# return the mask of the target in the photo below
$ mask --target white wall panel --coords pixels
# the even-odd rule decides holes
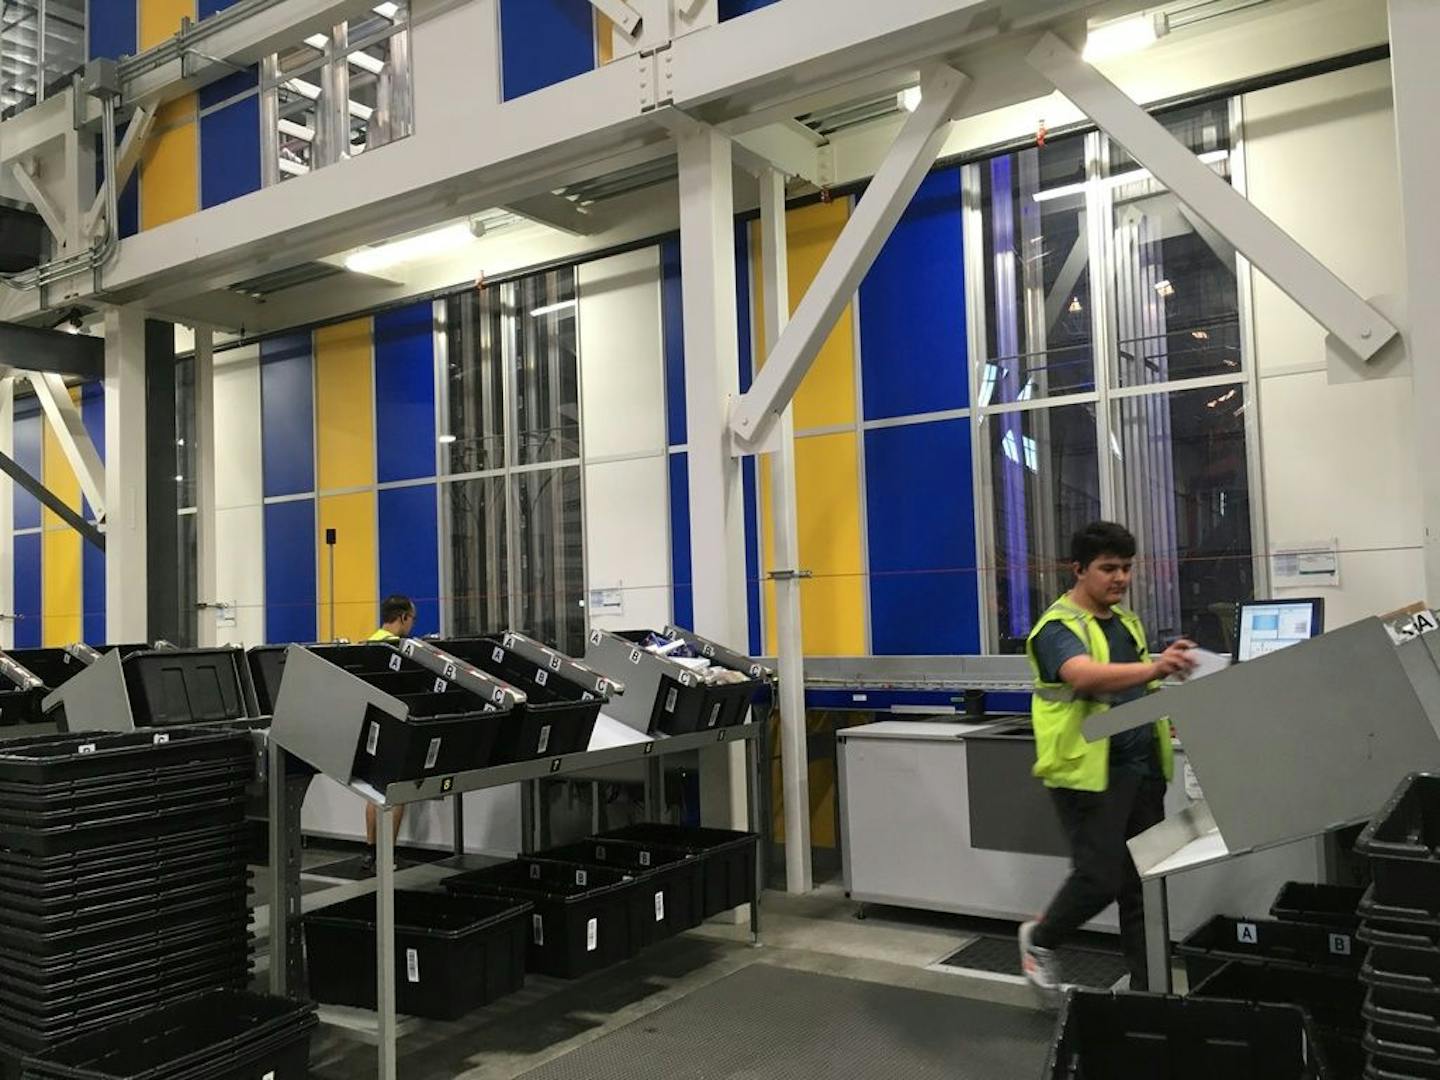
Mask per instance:
[[[258,346],[248,346],[215,353],[215,434],[216,456],[216,504],[218,508],[260,505],[263,496],[262,467],[260,376]],[[225,561],[222,548],[221,565],[223,575]]]
[[[518,785],[470,793],[465,796],[466,850],[501,855],[512,855],[519,851],[520,831],[520,810]],[[365,837],[364,804],[360,798],[329,778],[321,776],[312,781],[302,812],[302,828],[309,834],[362,842]],[[408,806],[400,837],[401,842],[446,849],[452,845],[453,803],[445,799]]]
[[[667,459],[663,456],[586,466],[586,535],[587,579],[590,590],[622,589],[623,611],[610,614],[590,613],[590,625],[607,630],[663,626],[670,618],[668,481]]]
[[[661,317],[659,248],[651,247],[585,264],[577,269],[581,376],[586,460],[630,454],[662,453],[665,446],[663,331]]]
[[[253,505],[216,509],[217,601],[234,605],[235,626],[217,626],[217,644],[242,644],[247,646],[265,643],[263,506]],[[201,612],[201,618],[216,618],[214,611]]]

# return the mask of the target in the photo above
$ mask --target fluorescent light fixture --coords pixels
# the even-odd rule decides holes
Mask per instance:
[[[1169,279],[1162,279],[1153,286],[1158,295],[1165,299],[1174,296],[1176,292],[1175,288]]]
[[[1168,22],[1163,12],[1141,12],[1134,15],[1097,25],[1088,30],[1083,56],[1086,61],[1092,63],[1140,51],[1153,45],[1168,31]]]
[[[325,35],[316,33],[304,39],[306,44],[318,50],[323,51],[328,47],[329,40]]]
[[[393,2],[385,2],[376,5],[373,9],[374,12],[394,22],[400,6]]]
[[[357,273],[375,274],[399,265],[456,251],[472,243],[474,239],[467,224],[462,222],[404,239],[354,252],[345,258],[346,268]]]
[[[313,142],[316,134],[314,129],[291,120],[285,119],[280,119],[277,126],[280,133],[309,142]]]
[[[1035,202],[1040,203],[1070,196],[1083,194],[1087,188],[1087,182],[1081,181],[1036,192],[1032,197]],[[1136,169],[1104,178],[1097,182],[1107,187],[1118,187],[1153,179],[1149,169]],[[1231,152],[1225,148],[1198,154],[1197,159],[1204,164],[1212,165],[1227,161]]]
[[[457,436],[453,434],[446,434],[438,436],[438,442],[443,445],[447,445],[455,443],[457,440]]]
[[[288,175],[295,176],[300,176],[308,174],[310,170],[309,166],[303,163],[294,161],[284,158],[280,158],[278,162],[279,171]]]
[[[1068,307],[1068,311],[1072,314],[1079,314],[1083,312],[1083,306],[1078,298],[1079,297],[1073,297]]]
[[[384,61],[362,50],[358,50],[348,55],[347,59],[350,64],[372,74],[378,75],[383,72],[385,65]]]
[[[922,92],[920,86],[915,86],[900,91],[897,95],[897,104],[900,109],[912,114],[919,106],[922,100]]]
[[[570,309],[574,309],[577,305],[576,299],[572,299],[538,307],[530,312],[532,317],[541,317],[545,315],[559,312]]]
[[[1209,340],[1209,336],[1208,331],[1201,329],[1191,330],[1191,336],[1194,340],[1201,341]]]
[[[298,78],[292,78],[285,83],[287,88],[311,101],[318,100],[321,94],[321,88],[317,85]]]

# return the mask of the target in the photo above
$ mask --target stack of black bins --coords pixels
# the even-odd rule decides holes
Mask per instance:
[[[1355,850],[1369,858],[1374,882],[1360,905],[1361,925],[1358,935],[1370,950],[1360,976],[1368,990],[1364,1006],[1367,1076],[1383,1080],[1440,1077],[1440,775],[1414,774],[1408,777],[1356,841]]]
[[[79,1037],[24,1061],[23,1080],[257,1080],[307,1080],[309,1041],[318,1022],[312,1005],[235,990],[211,990],[177,1001],[135,1019]]]
[[[253,778],[253,750],[248,735],[175,728],[164,732],[38,736],[0,744],[0,1040],[12,1074],[17,1054],[39,1052],[63,1040],[208,988],[243,986],[249,975],[248,903],[243,816],[246,784]]]
[[[707,918],[751,902],[755,893],[759,836],[754,833],[656,823],[638,823],[602,834],[591,841],[606,844],[624,844],[660,859],[674,853],[698,858],[702,904],[700,918]],[[613,861],[617,858],[612,852],[608,857]]]
[[[697,854],[687,849],[594,838],[538,852],[533,858],[585,867],[619,871],[637,879],[631,902],[634,908],[634,921],[640,928],[642,945],[654,944],[699,925],[705,916],[705,861]]]
[[[619,870],[532,858],[523,858],[447,878],[442,885],[455,897],[490,899],[500,898],[527,903],[532,907],[526,966],[530,972],[567,979],[584,976],[631,958],[645,943],[646,924],[635,902],[643,887],[642,881]]]
[[[260,715],[273,716],[275,703],[278,699],[288,645],[264,645],[253,647],[247,652],[246,657]]]
[[[450,656],[516,688],[526,695],[525,704],[515,707],[504,722],[494,758],[497,765],[584,752],[587,748],[604,699],[552,670],[537,665],[504,645],[501,637],[474,638],[441,640],[430,643]]]
[[[388,642],[345,646],[311,646],[310,651],[371,686],[399,700],[408,710],[403,720],[373,706],[369,706],[356,751],[352,776],[381,790],[392,782],[461,773],[494,765],[496,745],[506,713],[476,693],[425,669]]]

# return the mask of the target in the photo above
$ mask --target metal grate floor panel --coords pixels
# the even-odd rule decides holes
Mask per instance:
[[[1014,937],[982,936],[939,962],[938,967],[959,971],[971,971],[1022,978],[1017,941]],[[1117,952],[1082,947],[1066,946],[1059,949],[1061,969],[1066,983],[1097,989],[1110,989],[1128,972],[1124,958]]]
[[[854,1080],[1031,1080],[1042,1070],[1052,1036],[1054,1016],[1019,1008],[929,992],[755,964],[522,1076],[524,1080],[799,1080],[835,1075]]]

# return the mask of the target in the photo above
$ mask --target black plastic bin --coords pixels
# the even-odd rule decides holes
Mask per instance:
[[[217,990],[200,994],[68,1042],[25,1060],[26,1077],[74,1080],[203,1080],[306,1080],[310,1036],[317,1022],[312,1005],[235,990]]]
[[[259,713],[268,716],[273,715],[283,676],[287,646],[281,645],[254,646],[246,653],[246,661],[249,668]]]
[[[1440,1007],[1440,925],[1385,923],[1365,922],[1357,932],[1357,940],[1369,948],[1360,976],[1368,985],[1388,988],[1419,996],[1415,1000],[1430,1000]]]
[[[1363,887],[1293,882],[1288,882],[1279,891],[1270,909],[1270,916],[1280,920],[1331,926],[1352,931],[1359,925],[1358,905],[1365,891]]]
[[[1367,1080],[1440,1080],[1440,1063],[1425,1054],[1423,1048],[1376,1038],[1368,1033],[1363,1037],[1362,1044],[1367,1060],[1363,1076]]]
[[[1281,921],[1217,916],[1190,934],[1175,950],[1184,958],[1190,985],[1197,985],[1229,961],[1267,965],[1306,972],[1327,971],[1355,975],[1364,956],[1351,933],[1329,927]]]
[[[701,874],[704,882],[704,903],[702,918],[708,918],[752,901],[755,893],[759,836],[755,833],[654,823],[638,823],[602,834],[594,839],[605,841],[616,841],[657,849],[676,849],[699,855],[702,860]]]
[[[1314,1024],[1295,1006],[1220,1001],[1147,994],[1071,990],[1064,999],[1044,1077],[1048,1080],[1307,1080],[1333,1080],[1334,1075],[1314,1036]]]
[[[585,688],[535,664],[503,645],[501,638],[485,637],[436,641],[432,643],[439,650],[525,693],[527,701],[511,710],[502,721],[495,757],[497,765],[584,752],[588,747],[603,700]]]
[[[247,716],[245,685],[245,653],[233,648],[158,650],[131,654],[122,660],[122,669],[133,715],[138,726],[157,727],[240,719]]]
[[[1288,1004],[1303,1007],[1320,1027],[1356,1031],[1362,1029],[1361,1009],[1366,989],[1353,974],[1338,974],[1231,961],[1225,964],[1190,990],[1190,997]]]
[[[1369,858],[1374,882],[1368,898],[1383,918],[1440,918],[1440,774],[1417,773],[1409,775],[1356,839],[1355,851]]]
[[[704,862],[699,856],[680,848],[658,848],[628,843],[591,839],[538,852],[532,857],[565,863],[616,869],[636,877],[642,884],[633,901],[642,929],[642,941],[647,944],[659,942],[700,924],[704,916]]]
[[[763,687],[763,683],[751,677],[740,683],[708,684],[697,676],[695,682],[687,686],[666,674],[661,678],[652,712],[649,731],[672,735],[677,735],[735,726],[745,722],[751,705]],[[620,631],[616,636],[641,646],[653,637],[663,637],[652,630]]]
[[[452,1021],[523,986],[530,905],[512,900],[404,891],[394,893],[397,1010],[407,1015]],[[317,1001],[372,1009],[376,1007],[376,897],[372,894],[313,912],[304,921],[311,994]]]
[[[150,768],[168,768],[175,765],[220,760],[253,760],[253,745],[248,735],[203,729],[178,729],[165,732],[99,733],[75,733],[32,736],[0,743],[0,781],[31,784],[38,784],[108,777],[121,772]]]
[[[644,944],[635,919],[633,901],[641,887],[641,882],[618,871],[530,859],[520,859],[450,877],[442,885],[455,896],[505,897],[528,902],[533,906],[527,954],[527,970],[559,978],[578,978],[633,957]]]
[[[431,694],[402,700],[411,712],[403,720],[373,706],[368,707],[354,759],[353,776],[381,790],[391,783],[457,773],[489,765],[497,732],[492,714],[464,712],[456,694]],[[454,712],[439,711],[451,707],[448,698],[455,697]]]

